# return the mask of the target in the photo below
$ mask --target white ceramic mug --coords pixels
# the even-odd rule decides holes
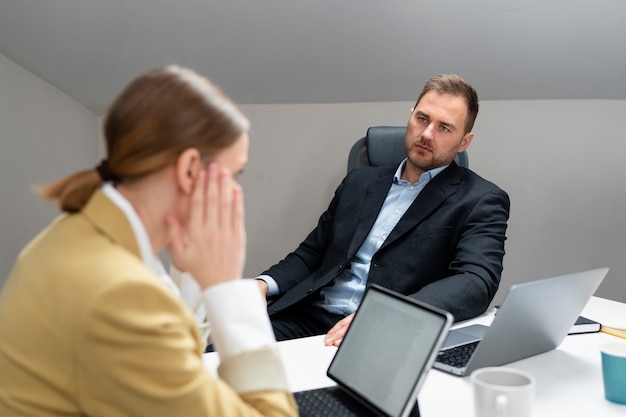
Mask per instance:
[[[474,395],[474,411],[476,417],[529,417],[531,414],[536,382],[533,376],[525,372],[513,368],[497,367],[488,367],[479,369],[473,372],[470,377]]]

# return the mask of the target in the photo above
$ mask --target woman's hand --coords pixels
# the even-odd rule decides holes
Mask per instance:
[[[242,277],[245,258],[246,238],[244,218],[244,210],[242,189],[236,182],[229,171],[220,168],[215,164],[211,164],[207,169],[199,170],[190,199],[189,211],[186,224],[182,226],[173,215],[167,218],[171,243],[168,251],[174,265],[179,269],[190,273],[203,289],[216,284]]]

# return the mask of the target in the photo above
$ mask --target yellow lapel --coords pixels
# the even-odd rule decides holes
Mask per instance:
[[[99,232],[105,235],[111,240],[141,258],[139,247],[131,226],[126,216],[101,190],[97,190],[92,196],[83,209],[82,213],[94,226]]]

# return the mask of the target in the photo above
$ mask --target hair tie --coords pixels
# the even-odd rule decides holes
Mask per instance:
[[[95,169],[98,173],[102,180],[103,181],[116,181],[120,178],[119,177],[113,173],[110,169],[107,159],[103,159],[100,163]]]

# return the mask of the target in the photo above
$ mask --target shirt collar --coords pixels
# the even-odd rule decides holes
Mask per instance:
[[[425,172],[420,176],[420,180],[418,182],[426,180],[429,181],[442,171],[450,165],[448,164],[443,166],[442,166],[429,170]],[[394,175],[394,183],[401,181],[401,176],[407,161],[406,157],[399,165]]]

